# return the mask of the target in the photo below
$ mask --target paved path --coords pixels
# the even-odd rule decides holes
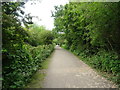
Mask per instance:
[[[51,63],[50,61],[49,69],[47,71],[47,75],[44,82],[43,87],[44,88],[113,88],[116,86],[111,83],[111,82],[100,76],[92,69],[87,65],[76,57],[76,56],[69,52],[59,47],[54,48],[56,49],[51,58]]]

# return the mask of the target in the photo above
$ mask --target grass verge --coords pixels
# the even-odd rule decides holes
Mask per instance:
[[[53,55],[54,51],[53,51],[51,55],[45,60],[41,63],[41,67],[39,69],[32,77],[30,81],[24,88],[42,88],[42,86],[44,79],[46,75],[47,70],[49,65],[51,56]]]

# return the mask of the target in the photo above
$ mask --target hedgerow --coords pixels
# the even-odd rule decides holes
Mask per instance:
[[[84,52],[81,52],[79,55],[81,60],[85,61],[85,62],[94,68],[102,72],[106,72],[106,73],[110,74],[111,77],[108,76],[108,80],[109,79],[116,83],[120,88],[120,62],[119,55],[115,52],[109,52],[102,50],[104,51],[100,51],[96,54],[91,56],[87,56]],[[78,54],[74,52],[76,55]]]
[[[40,63],[46,59],[51,53],[53,51],[54,47],[51,43],[51,45],[40,45],[36,47],[33,47],[27,44],[25,44],[23,45],[21,50],[16,50],[16,53],[14,54],[10,54],[10,52],[7,56],[10,61],[10,59],[13,60],[10,65],[6,66],[3,67],[3,88],[16,88],[23,87],[30,79],[33,74],[39,69],[40,65]]]
[[[45,27],[40,26],[36,26],[32,23],[30,14],[26,15],[25,15],[24,11],[21,10],[21,6],[25,5],[24,4],[24,2],[2,2],[2,36],[3,34],[2,41],[2,87],[5,88],[20,88],[24,87],[27,82],[29,82],[30,79],[34,73],[38,70],[41,65],[41,62],[45,60],[52,52],[54,49],[54,45],[52,44],[53,36],[52,32],[45,29]],[[24,24],[24,28],[22,25],[20,24]],[[29,25],[29,24],[33,24],[34,25]],[[17,18],[20,17],[21,19]]]

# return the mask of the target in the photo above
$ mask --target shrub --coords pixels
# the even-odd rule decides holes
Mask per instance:
[[[110,77],[112,78],[110,79],[119,85],[120,85],[120,64],[119,55],[116,53],[112,51],[110,52],[104,51],[106,50],[102,50],[97,53],[91,56],[88,56],[86,52],[85,51],[81,52],[79,56],[81,57],[83,61],[84,61],[88,64],[92,66],[94,68],[99,70],[103,72],[105,72],[112,75],[114,77]],[[77,51],[76,49],[73,53],[76,51]],[[74,54],[79,55],[77,53]]]
[[[21,47],[23,48],[19,50],[16,50],[16,53],[12,55],[11,53],[6,57],[13,59],[10,65],[4,66],[3,67],[3,88],[17,88],[22,87],[26,84],[25,83],[29,81],[31,76],[32,76],[35,71],[37,71],[40,66],[40,63],[44,60],[50,55],[54,48],[54,46],[52,45],[45,45],[34,47],[31,46],[27,44],[25,44]]]

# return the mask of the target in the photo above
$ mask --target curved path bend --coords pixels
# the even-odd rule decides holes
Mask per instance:
[[[43,86],[43,88],[115,88],[116,86],[111,82],[107,80],[101,76],[99,75],[91,68],[82,61],[77,58],[76,56],[69,52],[57,46],[55,49],[55,50],[51,58],[51,59],[48,70],[47,69],[47,74],[44,81]]]

